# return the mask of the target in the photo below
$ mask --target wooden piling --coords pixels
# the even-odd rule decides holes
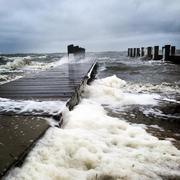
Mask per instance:
[[[163,52],[163,60],[169,60],[170,52],[170,47],[172,46],[168,45],[165,45]]]
[[[130,57],[134,56],[133,55],[133,50],[134,49],[130,48]]]
[[[163,59],[164,49],[165,47],[163,45],[162,50],[162,57]]]
[[[130,48],[128,48],[128,56],[130,56]]]
[[[176,48],[176,46],[171,46],[171,56],[175,56]]]
[[[150,59],[152,58],[152,47],[147,47],[147,58]]]
[[[137,57],[141,56],[140,55],[140,48],[137,48]]]
[[[162,47],[162,54],[160,50],[159,52],[159,46],[154,46],[153,48],[151,47],[146,47],[148,48],[141,47],[141,49],[140,53],[139,53],[139,48],[133,48],[133,50],[136,50],[136,53],[133,52],[133,55],[136,55],[138,57],[139,55],[140,54],[141,57],[141,60],[152,60],[150,59],[156,60],[160,60],[171,61],[173,63],[180,64],[180,55],[176,54],[176,46],[166,45]]]
[[[136,57],[136,48],[133,48],[133,57]]]
[[[154,46],[153,51],[153,60],[159,60],[159,46]]]
[[[134,48],[132,48],[132,56],[130,57],[134,57]]]
[[[145,56],[144,55],[144,47],[141,47],[141,57]]]

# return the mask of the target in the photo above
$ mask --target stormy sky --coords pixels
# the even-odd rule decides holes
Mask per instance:
[[[0,0],[0,53],[37,52],[35,53],[48,52],[66,52],[66,46],[71,43],[73,43],[85,47],[89,51],[115,51],[125,50],[129,47],[139,47],[143,46],[171,44],[180,47],[180,0]]]

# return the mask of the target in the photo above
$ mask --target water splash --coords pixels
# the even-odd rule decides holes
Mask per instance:
[[[106,97],[105,99],[109,104],[114,101],[107,101],[107,96],[114,97],[119,96],[111,92],[114,87],[115,89],[126,86],[126,82],[123,81],[114,77],[109,78],[95,81],[91,86],[87,87],[85,94],[79,105],[76,106],[73,111],[64,110],[63,115],[65,125],[63,130],[55,127],[51,128],[46,134],[44,138],[38,142],[36,146],[27,158],[22,168],[16,168],[5,178],[6,180],[33,179],[51,179],[56,180],[60,179],[69,180],[86,179],[90,180],[115,179],[163,179],[163,177],[174,178],[180,178],[180,151],[173,146],[169,140],[161,140],[147,133],[145,129],[130,124],[121,119],[108,116],[102,105],[104,100],[99,100],[99,88],[101,93],[106,93],[101,95]],[[127,98],[123,91],[118,91],[124,98],[114,98],[118,103],[125,102]],[[129,96],[127,101],[133,102]],[[110,89],[104,91],[103,88],[111,88]]]

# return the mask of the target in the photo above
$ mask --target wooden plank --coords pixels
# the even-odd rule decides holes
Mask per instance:
[[[86,75],[90,68],[92,64],[88,63],[77,63],[73,64],[64,64],[64,65],[35,74],[7,83],[0,86],[0,97],[7,98],[23,99],[22,98],[26,99],[30,99],[35,98],[35,100],[38,96],[38,99],[45,98],[53,98],[57,97],[58,99],[61,97],[65,96],[70,98],[75,89],[77,88],[81,81],[84,76]]]

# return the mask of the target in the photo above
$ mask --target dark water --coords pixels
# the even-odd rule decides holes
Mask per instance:
[[[96,78],[103,78],[115,75],[119,78],[124,80],[128,83],[129,87],[126,91],[137,94],[145,93],[148,94],[158,94],[161,98],[158,99],[158,105],[125,105],[121,108],[104,107],[108,110],[109,115],[123,118],[128,122],[147,125],[147,130],[161,139],[170,138],[175,145],[180,149],[180,92],[180,65],[170,63],[161,61],[144,61],[139,58],[130,58],[126,56],[126,52],[103,52],[101,53],[86,53],[86,61],[92,61],[96,60],[99,64],[99,67]],[[62,53],[56,53],[52,54],[27,54],[5,55],[1,55],[0,66],[0,81],[4,83],[9,80],[29,74],[43,70],[57,65],[56,63],[62,61],[62,57],[66,55]],[[64,62],[68,61],[67,56]]]
[[[127,121],[131,123],[140,124],[145,124],[148,132],[156,136],[160,139],[170,138],[173,144],[180,149],[180,95],[179,91],[180,87],[180,65],[169,63],[171,62],[155,61],[144,61],[137,58],[132,58],[126,57],[126,53],[110,52],[112,53],[102,53],[96,54],[100,67],[96,78],[103,78],[114,75],[124,80],[129,83],[132,87],[137,86],[136,90],[139,88],[137,87],[145,86],[142,91],[135,91],[138,93],[145,93],[152,94],[154,93],[160,95],[162,99],[158,101],[158,105],[124,105],[123,108],[112,108],[108,106],[105,108],[110,116],[123,118]]]
[[[95,78],[99,79],[109,77],[115,75],[119,78],[126,81],[126,86],[122,87],[122,91],[132,97],[134,96],[139,103],[123,104],[116,106],[110,104],[103,104],[103,106],[109,116],[118,118],[127,122],[135,126],[139,126],[146,129],[146,131],[161,139],[168,139],[180,150],[180,66],[166,62],[158,61],[145,61],[135,58],[128,58],[124,52],[105,52],[101,53],[87,53],[87,58],[81,62],[96,61],[100,64]],[[134,161],[131,157],[131,151],[123,151],[123,148],[128,148],[139,151],[141,157],[147,154],[143,150],[144,148],[139,149],[135,147],[130,148],[129,144],[116,147],[117,145],[116,141],[112,142],[110,147],[109,142],[111,136],[116,137],[122,141],[126,137],[120,133],[116,135],[112,132],[105,138],[104,143],[109,145],[110,152],[101,150],[101,145],[103,142],[103,137],[108,130],[106,124],[106,119],[97,127],[95,127],[98,135],[94,136],[95,132],[91,125],[100,119],[86,119],[87,113],[82,116],[78,116],[84,113],[83,108],[78,114],[74,114],[70,119],[72,122],[72,129],[60,129],[52,126],[51,130],[54,134],[54,139],[50,136],[46,139],[42,140],[42,147],[39,146],[38,154],[31,155],[26,164],[27,166],[22,167],[22,171],[18,169],[11,173],[9,179],[19,179],[19,177],[27,177],[37,179],[43,179],[38,177],[43,177],[55,175],[59,180],[63,172],[68,172],[72,169],[71,176],[64,179],[81,179],[84,162],[86,163],[87,169],[85,170],[87,174],[94,170],[100,169],[96,174],[92,173],[89,179],[117,179],[121,177],[120,171],[122,166],[123,171],[128,167],[122,165],[127,163],[123,162],[120,166],[115,166],[121,161]],[[61,61],[68,62],[67,57],[63,58],[64,54],[43,54],[39,55],[33,54],[26,54],[28,55],[4,56],[1,58],[0,73],[0,81],[5,82],[12,80],[19,75],[22,76],[57,66]],[[40,116],[47,114],[51,114],[56,115],[62,103],[57,101],[48,102],[24,101],[19,101],[0,98],[0,114],[6,112],[12,115],[24,113],[25,115]],[[93,145],[95,139],[101,137],[93,147],[100,147],[100,157],[105,158],[104,161],[92,157],[97,157],[97,151],[91,152],[93,156],[88,157],[89,151],[89,146]],[[128,175],[133,171],[140,176],[143,175],[144,171],[148,170],[149,166],[144,166],[142,171],[138,170],[133,170],[135,164],[130,164],[129,170],[122,179],[127,179]],[[141,94],[154,95],[156,103],[140,103],[148,99],[137,99],[138,95],[143,95]],[[174,176],[170,166],[169,170],[167,166],[168,175],[160,173],[158,177],[165,179],[175,179],[180,176]],[[80,152],[79,158],[75,160],[74,167],[69,159],[74,161],[71,151],[79,152],[80,148],[88,150]],[[76,124],[78,124],[78,119],[76,115],[84,120],[81,128],[81,122],[77,129]],[[93,159],[99,163],[106,163],[100,166],[94,166]],[[148,147],[147,156],[155,155],[150,153],[154,150]],[[125,152],[124,155],[128,154],[125,160],[120,156],[122,152]],[[135,157],[142,167],[144,165],[141,159]],[[107,166],[109,170],[103,174],[102,169]],[[109,162],[116,162],[111,165],[106,161],[106,157],[109,157]],[[99,127],[104,125],[104,131],[99,131]],[[160,156],[154,157],[158,159],[165,155],[160,153]],[[74,178],[74,172],[78,173],[78,178]],[[73,128],[73,117],[76,121]],[[161,165],[155,162],[155,167]],[[68,148],[70,149],[69,154],[63,152],[68,152]],[[91,136],[90,141],[86,140]],[[82,160],[83,164],[78,165]],[[116,153],[117,149],[121,153]],[[113,170],[117,168],[117,173]],[[76,132],[72,135],[73,130]],[[60,159],[64,156],[64,160]],[[65,164],[61,164],[63,160]],[[151,176],[147,176],[149,180]],[[96,114],[93,108],[93,113]],[[166,161],[169,161],[168,156]],[[80,132],[87,132],[82,134]],[[65,144],[58,144],[62,142]],[[104,118],[107,116],[101,116]],[[158,149],[155,153],[159,151]]]

